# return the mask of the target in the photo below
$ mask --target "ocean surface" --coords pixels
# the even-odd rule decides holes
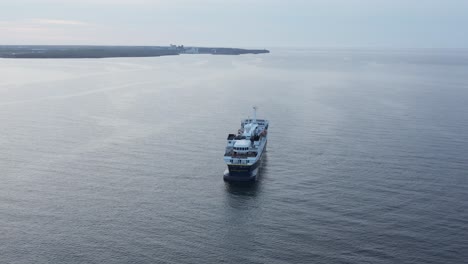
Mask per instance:
[[[468,263],[468,50],[403,50],[273,49],[271,54],[234,56],[188,55],[149,58],[0,60],[0,263],[298,263]],[[253,105],[259,106],[258,116],[270,119],[268,150],[257,183],[249,185],[227,184],[222,178],[225,167],[223,156],[227,135],[237,131],[241,119],[249,116]]]

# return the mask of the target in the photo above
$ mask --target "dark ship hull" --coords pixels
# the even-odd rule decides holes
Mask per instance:
[[[263,153],[266,149],[266,143],[261,156],[255,163],[254,163],[250,165],[242,164],[237,165],[235,164],[229,164],[228,166],[228,170],[225,171],[223,179],[226,181],[231,182],[244,182],[255,181],[257,180],[258,172],[260,168],[263,156]]]

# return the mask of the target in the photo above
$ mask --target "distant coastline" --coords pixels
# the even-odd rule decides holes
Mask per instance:
[[[175,55],[186,54],[199,54],[230,55],[253,54],[269,53],[269,50],[263,49],[241,49],[237,48],[207,47],[186,47],[182,45],[178,46],[174,45],[166,46],[90,46],[68,45],[0,45],[0,58],[102,58],[125,57],[151,57]]]

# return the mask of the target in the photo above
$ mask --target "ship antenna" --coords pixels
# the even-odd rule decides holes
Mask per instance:
[[[257,122],[256,118],[256,114],[257,108],[256,106],[253,106],[253,123],[256,123]]]

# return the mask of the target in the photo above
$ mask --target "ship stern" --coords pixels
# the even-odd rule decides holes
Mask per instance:
[[[234,182],[242,182],[257,181],[258,167],[259,162],[254,163],[256,164],[248,165],[238,165],[230,164],[229,163],[228,168],[225,172],[223,177],[225,181]]]

